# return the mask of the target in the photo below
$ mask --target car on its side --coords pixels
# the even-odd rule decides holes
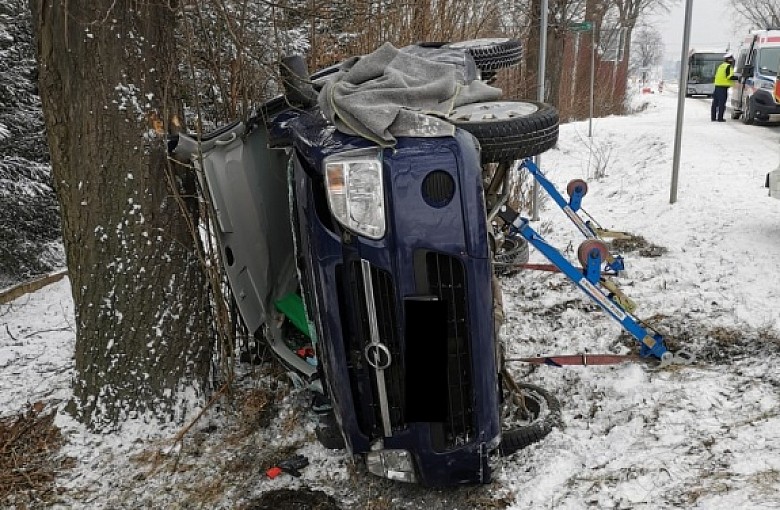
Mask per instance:
[[[536,155],[552,147],[558,139],[558,115],[552,106],[531,101],[493,101],[464,104],[450,110],[444,118],[452,133],[436,136],[399,136],[391,146],[340,131],[324,114],[316,99],[329,81],[345,75],[343,68],[330,68],[309,77],[300,59],[286,60],[286,95],[270,101],[250,123],[237,122],[200,139],[182,134],[174,151],[178,158],[191,159],[202,172],[203,187],[212,209],[224,267],[241,315],[249,330],[271,347],[284,363],[306,381],[321,381],[326,402],[319,436],[327,446],[343,447],[365,459],[368,471],[391,479],[439,486],[490,482],[490,455],[496,452],[510,453],[542,437],[556,421],[555,406],[544,391],[527,385],[526,417],[508,416],[519,409],[507,388],[518,388],[502,367],[502,350],[498,334],[502,314],[495,261],[506,270],[528,255],[524,240],[508,234],[494,214],[511,196],[507,170],[512,161]],[[461,87],[520,59],[520,44],[509,40],[477,41],[452,45],[417,45],[400,50],[417,65],[455,65]]]

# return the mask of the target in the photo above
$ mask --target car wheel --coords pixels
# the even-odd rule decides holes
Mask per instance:
[[[448,115],[448,120],[457,126],[473,134],[480,142],[482,163],[488,163],[512,161],[538,155],[551,148],[558,142],[559,118],[557,110],[550,104],[532,101],[505,101],[496,102],[471,103],[456,108]]]
[[[743,109],[744,111],[742,120],[745,125],[750,125],[754,123],[754,114],[752,110],[751,103],[751,99],[747,97],[746,103]]]
[[[493,254],[493,263],[494,273],[498,276],[511,276],[515,274],[520,270],[519,266],[528,262],[529,258],[529,250],[528,243],[525,239],[521,238],[505,238],[500,248]]]
[[[500,455],[507,456],[545,438],[554,428],[562,426],[561,407],[559,401],[543,388],[529,383],[512,383],[516,387],[514,391],[505,390],[505,398],[502,407],[502,437],[499,449]],[[522,393],[522,404],[517,403],[515,398]],[[506,376],[506,371],[502,371],[502,381]]]
[[[332,412],[320,416],[320,420],[315,430],[315,435],[317,439],[325,449],[337,450],[344,449],[346,446],[345,441],[337,422]]]
[[[464,50],[469,52],[473,57],[477,67],[483,74],[483,80],[485,72],[493,72],[516,64],[520,62],[522,58],[522,46],[519,40],[501,38],[499,39],[475,39],[452,43],[445,45],[448,48]]]

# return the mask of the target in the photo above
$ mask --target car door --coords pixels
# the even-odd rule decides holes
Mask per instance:
[[[314,375],[316,368],[294,353],[284,341],[282,325],[285,318],[275,305],[296,291],[298,284],[291,225],[287,173],[288,155],[282,150],[269,148],[268,133],[263,123],[256,124],[250,131],[240,121],[201,139],[200,143],[193,137],[181,134],[175,153],[180,158],[189,158],[201,172],[197,172],[207,201],[211,206],[215,225],[214,230],[222,259],[222,264],[242,318],[251,333],[264,336],[276,355],[288,366],[306,376]]]

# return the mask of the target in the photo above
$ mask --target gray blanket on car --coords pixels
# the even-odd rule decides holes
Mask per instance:
[[[388,42],[369,55],[349,60],[342,65],[341,69],[324,84],[318,96],[318,103],[323,114],[342,132],[367,138],[384,147],[395,146],[397,136],[434,137],[454,135],[454,126],[443,118],[455,107],[464,104],[496,100],[501,96],[501,90],[476,80],[464,85],[461,72],[454,65],[423,58],[397,49]]]

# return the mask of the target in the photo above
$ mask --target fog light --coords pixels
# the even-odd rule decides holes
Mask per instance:
[[[394,480],[413,483],[417,481],[414,467],[414,463],[411,454],[405,450],[388,450],[369,451],[366,455],[367,470],[373,474]]]

